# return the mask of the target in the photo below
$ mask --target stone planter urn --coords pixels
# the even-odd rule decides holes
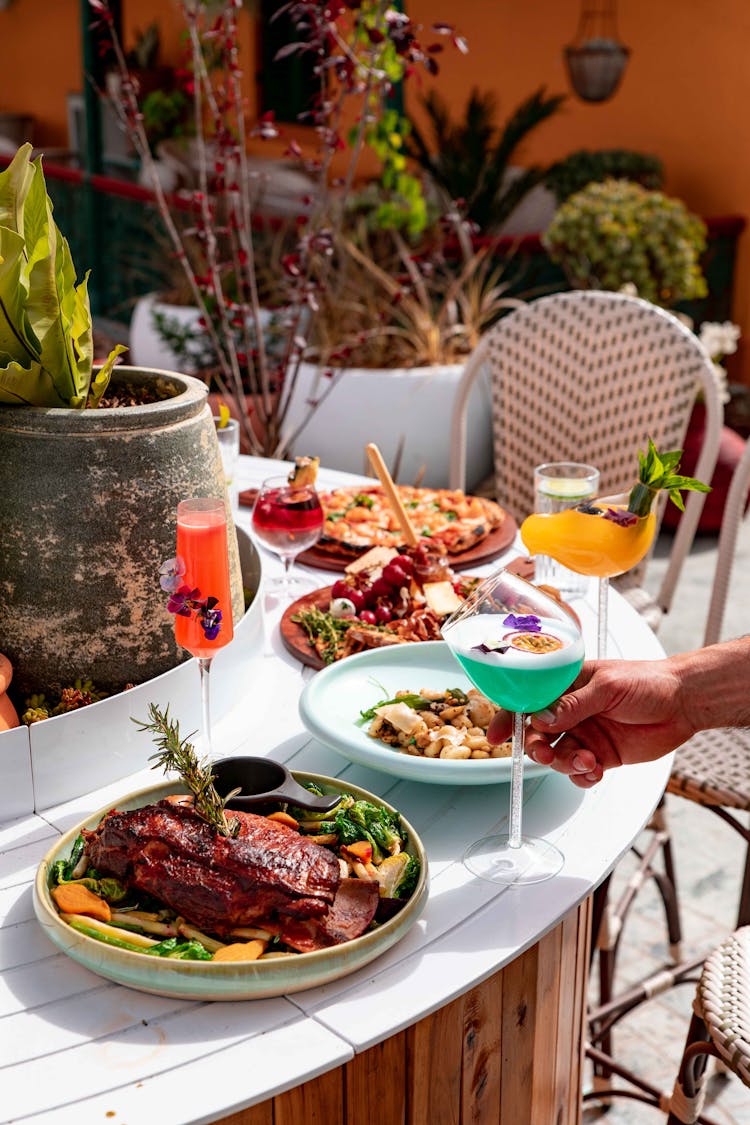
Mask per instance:
[[[177,502],[191,496],[223,496],[230,512],[217,440],[204,384],[190,376],[118,366],[111,385],[156,383],[165,397],[153,403],[86,410],[0,407],[0,634],[3,650],[14,666],[13,694],[21,702],[30,692],[45,692],[48,697],[79,678],[91,678],[97,689],[111,693],[152,678],[182,662],[189,655],[175,645],[172,619],[159,584],[159,565],[175,553]],[[244,612],[236,536],[229,534],[234,620]]]

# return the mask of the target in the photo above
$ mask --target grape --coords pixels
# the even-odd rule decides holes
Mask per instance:
[[[331,589],[331,595],[333,599],[346,598],[351,599],[352,589],[345,580],[341,579],[334,583]]]
[[[403,586],[409,581],[409,577],[399,562],[394,560],[386,565],[382,574],[382,579],[394,587],[399,588]]]
[[[371,596],[376,599],[390,596],[392,588],[392,584],[383,575],[374,581],[370,589]]]
[[[377,621],[376,613],[368,609],[366,609],[360,612],[359,617],[360,621],[366,624],[375,625]]]
[[[391,609],[386,605],[379,605],[375,612],[377,621],[380,623],[384,624],[390,621],[393,615]]]
[[[356,613],[359,614],[365,607],[365,595],[359,590],[350,588],[346,597],[353,603]]]
[[[393,564],[397,565],[408,577],[414,571],[414,560],[408,555],[399,555],[394,561],[393,559]]]

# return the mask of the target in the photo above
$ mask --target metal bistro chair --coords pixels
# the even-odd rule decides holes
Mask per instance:
[[[497,500],[519,521],[534,509],[533,469],[546,461],[573,460],[595,464],[600,471],[602,494],[620,492],[635,479],[637,449],[645,450],[649,435],[660,449],[681,448],[697,392],[700,388],[706,401],[706,435],[694,475],[709,481],[715,467],[722,421],[722,409],[716,376],[709,358],[693,333],[675,316],[644,300],[613,292],[577,291],[546,296],[512,311],[487,332],[469,361],[457,390],[452,421],[450,483],[453,488],[465,487],[467,397],[481,371],[490,370]],[[656,601],[641,588],[647,560],[615,584],[654,628],[669,608],[683,562],[693,540],[705,497],[691,492],[674,538],[669,564]]]

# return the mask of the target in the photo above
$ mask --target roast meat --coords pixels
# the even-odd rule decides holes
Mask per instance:
[[[86,832],[88,854],[93,867],[157,898],[198,928],[223,936],[236,927],[250,925],[275,917],[287,921],[325,919],[334,902],[341,880],[338,860],[331,852],[287,826],[255,814],[232,812],[241,825],[236,837],[221,836],[190,807],[165,800],[133,811],[109,811],[94,831]],[[322,943],[334,943],[354,934],[355,924],[339,925],[337,907],[330,936],[322,926]],[[378,900],[371,911],[358,910],[360,934],[368,927]]]

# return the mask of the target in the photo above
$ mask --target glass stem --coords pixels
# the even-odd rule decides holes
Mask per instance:
[[[597,659],[605,659],[607,651],[608,613],[608,602],[609,580],[607,577],[601,577],[598,583],[598,603],[597,626]]]
[[[525,714],[521,712],[515,712],[513,720],[512,748],[511,798],[510,815],[509,847],[514,848],[521,847],[523,777],[524,757]]]
[[[210,718],[209,695],[209,675],[212,658],[198,658],[198,662],[200,674],[201,701],[202,715],[202,724],[204,741],[207,753],[210,757],[212,751]]]
[[[282,560],[284,567],[284,578],[288,577],[292,569],[293,564],[295,556],[293,555],[282,555]]]

